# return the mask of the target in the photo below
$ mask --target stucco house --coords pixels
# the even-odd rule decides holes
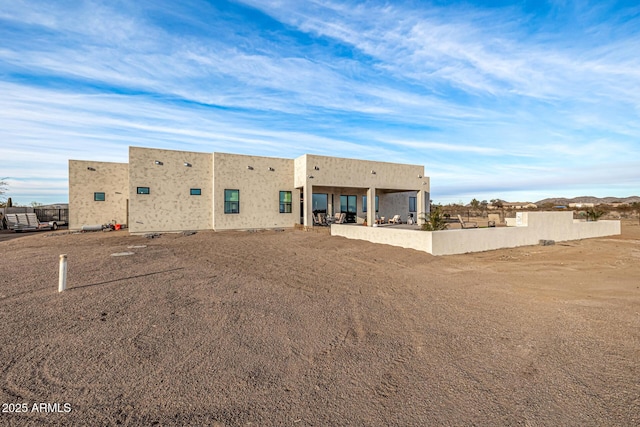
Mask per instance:
[[[205,153],[136,147],[129,147],[129,163],[117,163],[69,159],[69,229],[81,229],[83,225],[105,224],[113,221],[127,225],[131,233],[164,232],[191,230],[222,230],[268,228],[289,228],[299,224],[313,227],[313,212],[322,212],[331,215],[337,212],[346,212],[348,222],[374,224],[376,216],[392,217],[399,214],[405,222],[410,213],[414,218],[429,211],[430,183],[423,166],[332,157],[307,154],[293,159],[219,153]]]

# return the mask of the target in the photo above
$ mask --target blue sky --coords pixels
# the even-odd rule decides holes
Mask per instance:
[[[443,203],[499,198],[511,201],[535,201],[546,197],[627,196],[640,194],[640,6],[637,1],[368,1],[362,2],[311,0],[181,1],[0,1],[0,178],[8,177],[8,195],[20,204],[65,202],[68,198],[67,161],[73,159],[127,162],[128,145],[206,152],[225,152],[293,158],[306,153],[424,165],[431,180],[432,200]]]

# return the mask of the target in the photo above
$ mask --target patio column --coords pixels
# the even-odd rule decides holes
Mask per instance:
[[[375,223],[376,216],[375,207],[375,202],[376,188],[372,187],[367,190],[367,226],[372,227]]]
[[[303,223],[305,227],[312,226],[314,221],[311,221],[312,215],[312,194],[313,188],[312,184],[307,182],[303,188]]]
[[[421,189],[419,189],[417,193],[417,198],[416,202],[417,206],[417,224],[421,226],[424,222],[424,218],[429,215],[430,207],[428,203],[429,197],[429,193]]]

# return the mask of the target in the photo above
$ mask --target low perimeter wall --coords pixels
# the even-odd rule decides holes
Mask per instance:
[[[620,234],[620,221],[606,221],[588,222],[573,220],[573,212],[518,212],[517,227],[503,227],[447,230],[432,232],[402,229],[391,227],[371,227],[337,224],[331,225],[331,235],[414,249],[427,252],[434,255],[447,255],[539,244],[540,240],[566,241]]]

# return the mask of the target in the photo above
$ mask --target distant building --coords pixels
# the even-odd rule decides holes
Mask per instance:
[[[593,203],[569,203],[568,207],[569,206],[571,208],[577,208],[579,209],[584,208],[588,208],[593,207],[596,205]]]
[[[537,205],[533,203],[529,202],[504,202],[502,207],[509,209],[536,209]]]

